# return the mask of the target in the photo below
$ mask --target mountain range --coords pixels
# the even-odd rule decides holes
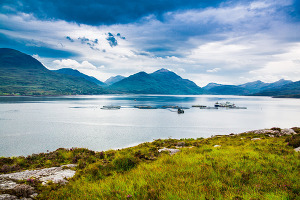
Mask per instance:
[[[300,91],[300,88],[297,82],[293,82],[289,80],[286,80],[282,79],[273,83],[265,83],[261,81],[257,80],[259,81],[249,82],[244,84],[238,85],[225,85],[214,83],[209,83],[207,86],[203,87],[204,91],[205,94],[224,95],[243,95],[264,96],[275,96],[273,97],[279,96],[284,97],[285,95],[289,95],[289,97],[293,97],[290,95],[296,95],[300,94],[299,89]]]
[[[102,94],[107,92],[104,89],[96,84],[79,77],[72,76],[58,73],[51,71],[46,68],[37,60],[33,57],[13,49],[4,48],[0,48],[0,95],[62,95],[85,94]]]
[[[108,87],[109,90],[118,91],[123,93],[146,94],[202,94],[203,90],[199,87],[193,82],[187,79],[183,79],[179,76],[173,72],[166,69],[161,69],[149,74],[145,72],[140,72],[123,79],[120,81],[115,83]]]
[[[187,79],[182,78],[173,72],[163,68],[152,73],[139,72],[128,77],[124,77],[119,75],[108,79],[104,83],[94,77],[86,75],[76,70],[68,68],[64,68],[57,70],[51,71],[46,68],[35,58],[13,49],[4,48],[0,48],[0,95],[63,95],[86,94],[124,93],[143,94],[180,94],[184,95],[193,94],[238,95],[272,96],[275,97],[289,97],[300,98],[300,81],[294,82],[282,79],[273,83],[265,83],[260,80],[239,85],[224,85],[216,83],[210,83],[202,88],[198,86],[193,82]]]

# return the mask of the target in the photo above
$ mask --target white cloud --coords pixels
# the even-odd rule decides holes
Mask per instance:
[[[211,73],[215,73],[221,70],[221,68],[213,68],[215,69],[206,70],[206,72]]]
[[[63,59],[61,60],[55,60],[53,61],[55,68],[60,69],[60,68],[64,68],[81,69],[85,69],[96,70],[97,68],[97,67],[87,61],[83,61],[80,63],[75,60],[69,59]]]

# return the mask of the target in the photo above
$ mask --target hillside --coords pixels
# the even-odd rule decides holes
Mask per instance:
[[[300,81],[296,81],[298,82],[294,82],[287,84],[286,84],[280,87],[276,88],[267,89],[253,95],[260,96],[269,96],[287,98],[287,97],[294,98],[299,98],[300,96]]]
[[[13,49],[4,48],[0,48],[0,95],[63,95],[86,94],[101,94],[105,92],[101,87],[82,78],[60,74],[51,71],[44,67],[39,61],[32,57],[28,55]]]
[[[147,94],[201,94],[203,90],[193,82],[187,79],[183,79],[175,73],[165,69],[161,69],[153,73],[149,74],[144,72],[140,72],[136,74],[130,76],[112,85],[108,88],[115,91],[119,91],[124,93]]]
[[[294,149],[300,146],[300,128],[295,127],[291,129],[284,129],[276,128],[252,131],[240,134],[220,135],[211,138],[183,139],[159,139],[152,142],[148,142],[129,148],[96,152],[87,149],[79,148],[66,149],[60,148],[53,152],[36,154],[25,157],[0,158],[0,173],[7,173],[29,169],[52,167],[71,163],[77,164],[75,176],[66,184],[47,183],[49,185],[42,185],[38,178],[30,178],[18,183],[24,187],[21,193],[19,188],[8,190],[0,190],[0,194],[10,194],[22,198],[27,197],[34,192],[38,193],[37,199],[123,199],[135,199],[139,200],[158,199],[166,200],[173,199],[270,199],[298,199],[300,183],[298,167],[300,163],[299,154]],[[1,185],[5,186],[12,182],[5,182]]]
[[[77,70],[69,68],[61,68],[63,69],[55,70],[51,70],[57,73],[69,75],[73,76],[78,77],[84,78],[86,80],[94,83],[101,86],[105,86],[106,84],[95,78],[96,77],[89,76],[80,72]]]

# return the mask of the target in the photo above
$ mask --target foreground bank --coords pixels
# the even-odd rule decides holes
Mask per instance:
[[[24,180],[13,180],[20,186],[8,190],[0,189],[3,198],[15,198],[29,197],[39,199],[213,199],[296,199],[299,195],[300,182],[298,177],[300,163],[299,154],[295,149],[299,146],[300,136],[299,138],[300,128],[282,130],[278,128],[267,130],[251,131],[246,133],[224,136],[219,135],[211,138],[185,139],[177,140],[173,139],[161,140],[156,140],[150,143],[144,143],[134,147],[118,150],[111,150],[103,152],[95,152],[85,149],[59,149],[50,153],[35,154],[27,157],[5,158],[0,158],[0,172],[6,174],[27,169],[33,169],[59,166],[72,163],[77,165],[75,176],[67,182],[55,183],[50,179],[46,184],[39,177],[33,176]]]

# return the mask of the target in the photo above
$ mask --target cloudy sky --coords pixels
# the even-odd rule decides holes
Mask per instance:
[[[210,82],[214,82],[226,84],[236,84],[259,80],[270,82],[276,81],[282,78],[295,81],[300,80],[300,0],[209,0],[153,0],[149,1],[127,0],[83,0],[0,0],[0,47],[13,48],[33,56],[43,63],[49,69],[57,69],[66,67],[75,69],[104,81],[112,75],[121,75],[128,76],[139,71],[152,72],[161,68],[166,68],[175,72],[184,78],[189,78],[202,87]]]

